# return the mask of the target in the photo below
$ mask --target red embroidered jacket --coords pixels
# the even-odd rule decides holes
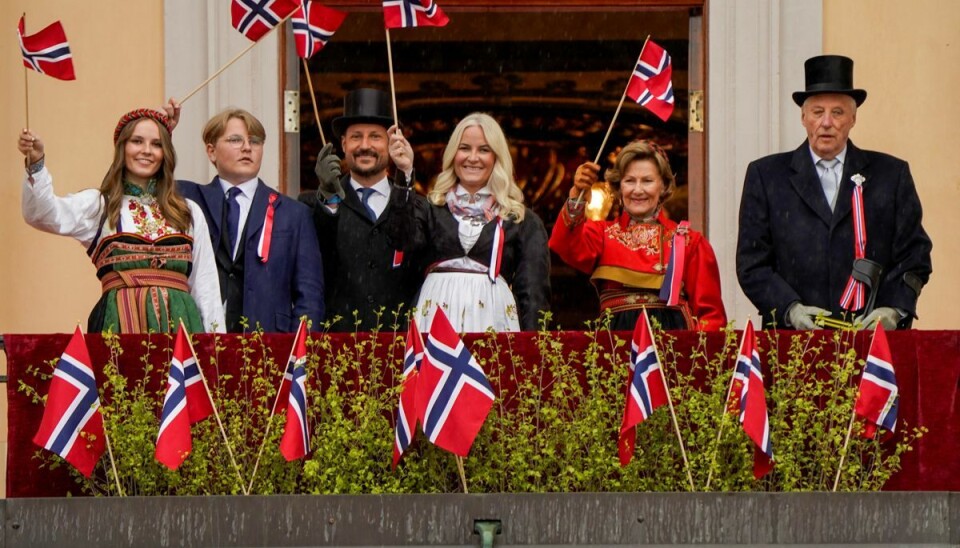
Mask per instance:
[[[605,280],[619,283],[626,287],[657,291],[661,288],[670,254],[672,238],[677,228],[677,223],[669,219],[661,212],[655,222],[630,224],[630,216],[624,212],[617,220],[603,221],[584,220],[583,216],[572,219],[565,206],[553,229],[548,246],[568,264],[585,273],[592,274],[591,279],[596,286],[602,287]],[[707,240],[697,231],[690,230],[688,234],[682,282],[681,302],[685,301],[691,313],[704,330],[718,330],[726,324],[726,315],[721,296],[719,270],[714,251]]]

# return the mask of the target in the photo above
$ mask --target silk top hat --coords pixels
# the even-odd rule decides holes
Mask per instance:
[[[339,138],[350,125],[361,123],[369,123],[381,125],[385,128],[393,126],[393,118],[391,112],[390,99],[387,93],[380,90],[367,88],[361,88],[349,92],[344,99],[344,115],[333,119],[332,126],[335,137]]]
[[[810,58],[805,63],[805,76],[806,90],[793,93],[792,98],[798,106],[802,106],[805,100],[814,95],[831,93],[848,95],[853,98],[858,106],[865,101],[867,93],[864,89],[853,89],[853,62],[849,57],[834,55],[824,55]]]

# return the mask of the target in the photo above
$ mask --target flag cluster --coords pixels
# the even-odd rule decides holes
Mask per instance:
[[[394,467],[407,448],[415,432],[417,421],[421,425],[424,433],[431,443],[462,457],[467,455],[495,400],[495,394],[484,372],[453,328],[442,309],[438,305],[425,346],[420,347],[420,336],[413,319],[407,337],[402,388],[398,412],[394,452]]]
[[[674,110],[674,97],[672,85],[672,66],[670,56],[662,47],[648,39],[638,60],[627,87],[626,95],[636,102],[644,106],[664,121],[668,120]]]
[[[25,22],[22,16],[18,26],[18,33],[24,66],[40,73],[45,74],[61,80],[75,80],[75,74],[71,52],[61,23],[57,21],[33,35],[25,35]]]

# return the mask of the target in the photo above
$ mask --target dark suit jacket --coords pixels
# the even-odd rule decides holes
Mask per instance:
[[[324,272],[327,291],[326,308],[328,316],[331,320],[339,316],[341,320],[332,326],[331,331],[369,331],[374,329],[391,330],[395,327],[405,330],[407,313],[423,280],[423,263],[415,253],[405,253],[401,265],[395,268],[393,264],[394,253],[400,246],[386,235],[384,227],[391,214],[389,206],[375,222],[371,221],[357,194],[351,189],[348,173],[340,180],[346,195],[336,213],[330,213],[324,205],[316,200],[315,192],[304,192],[298,199],[313,208],[313,217],[317,237],[324,260]],[[405,193],[395,185],[391,191],[391,201]],[[415,199],[423,201],[418,195]]]
[[[297,327],[301,316],[306,315],[313,323],[313,329],[319,329],[324,316],[322,261],[308,208],[268,187],[260,180],[246,221],[244,247],[243,314],[249,321],[252,329],[259,323],[265,332],[293,332]],[[200,185],[187,181],[178,181],[181,193],[198,204],[204,212],[214,248],[220,248],[224,196],[219,180],[216,176],[210,184]],[[263,264],[256,253],[271,193],[276,195],[272,240],[268,261]],[[220,272],[230,271],[229,257],[217,252],[217,265]]]
[[[805,141],[796,151],[771,155],[752,162],[747,169],[740,209],[737,255],[737,275],[743,291],[764,317],[764,324],[775,322],[783,328],[786,310],[795,301],[833,311],[834,318],[841,318],[845,312],[838,305],[855,257],[852,208],[853,174],[864,176],[863,193],[867,237],[866,258],[881,263],[883,270],[876,299],[876,307],[895,307],[909,313],[901,327],[908,326],[915,314],[919,290],[931,274],[931,241],[921,225],[922,210],[908,164],[887,154],[862,150],[849,141],[835,212],[830,211],[808,145]]]

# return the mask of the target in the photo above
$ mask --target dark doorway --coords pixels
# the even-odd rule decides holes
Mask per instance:
[[[676,108],[666,124],[627,98],[603,154],[611,158],[620,146],[639,138],[655,140],[667,150],[680,189],[670,209],[673,218],[688,218],[688,76],[691,10],[687,8],[629,9],[611,7],[565,8],[560,11],[459,8],[443,6],[451,20],[447,27],[391,30],[398,116],[416,153],[415,170],[424,191],[439,171],[442,154],[454,125],[469,112],[485,111],[498,119],[512,145],[517,179],[527,203],[551,229],[568,192],[576,166],[595,157],[647,34],[671,54]],[[354,12],[348,7],[350,14],[331,42],[309,62],[325,137],[331,138],[330,121],[341,113],[344,93],[359,86],[390,90],[385,34],[380,9]],[[554,256],[551,277],[553,293],[554,328],[577,329],[597,315],[598,303],[588,275],[576,272]],[[313,165],[321,144],[304,73],[301,69],[301,189],[308,190],[316,187]]]

